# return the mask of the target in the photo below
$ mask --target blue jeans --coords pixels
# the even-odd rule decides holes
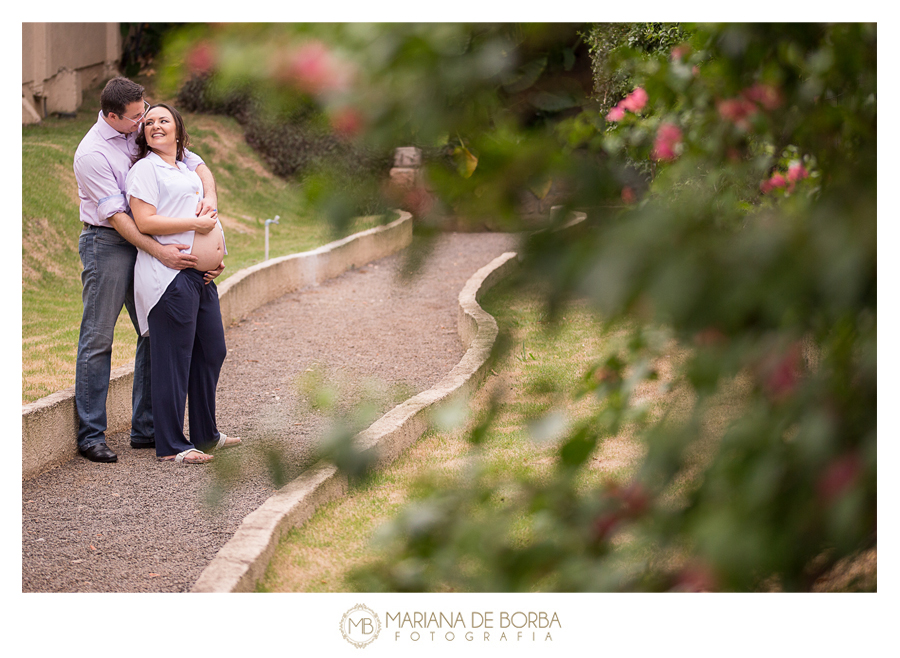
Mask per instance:
[[[82,281],[83,313],[78,346],[76,368],[75,402],[78,419],[78,448],[82,450],[106,441],[107,418],[106,407],[110,378],[112,346],[115,326],[123,305],[128,311],[135,330],[139,334],[133,291],[133,275],[137,249],[113,229],[86,225],[79,238],[79,253],[83,264]],[[133,442],[152,442],[154,438],[150,383],[150,353],[149,338],[138,337],[136,350],[132,402],[132,423],[131,438]]]

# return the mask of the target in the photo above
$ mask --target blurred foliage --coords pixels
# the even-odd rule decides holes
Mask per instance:
[[[605,404],[560,442],[556,472],[549,480],[516,482],[504,505],[491,504],[493,483],[475,467],[455,485],[427,492],[385,530],[386,559],[358,575],[364,589],[506,591],[808,590],[837,562],[876,544],[876,29],[873,24],[698,24],[694,25],[271,25],[194,27],[170,43],[168,75],[173,85],[201,71],[225,88],[248,87],[271,109],[314,107],[329,122],[344,117],[345,137],[377,149],[412,144],[448,155],[428,160],[426,183],[402,193],[421,225],[439,227],[448,216],[474,221],[487,217],[511,230],[531,229],[522,246],[524,278],[546,285],[549,320],[571,298],[590,299],[600,321],[633,320],[628,353],[595,365],[568,397],[595,396]],[[685,354],[673,385],[690,389],[690,407],[642,417],[633,394],[639,383],[653,378],[658,347],[648,336],[664,326]],[[575,475],[586,471],[596,448],[628,422],[639,422],[647,454],[634,480],[575,488]],[[523,223],[522,195],[551,189],[560,211]],[[346,188],[330,192],[325,180],[316,192],[325,206],[348,195]],[[472,431],[473,450],[490,438],[490,417]],[[569,210],[585,211],[587,219],[575,228],[562,229]]]
[[[660,54],[668,55],[672,48],[684,43],[686,36],[680,25],[668,23],[601,23],[592,25],[586,32],[585,37],[590,49],[594,84],[594,92],[604,108],[608,110],[617,101],[631,91],[629,74],[618,65],[616,54],[629,50],[629,55],[650,58]]]
[[[122,40],[122,53],[120,63],[120,68],[124,76],[132,78],[136,77],[150,66],[162,48],[167,33],[180,25],[176,23],[119,23]]]
[[[222,87],[207,74],[193,75],[179,88],[176,102],[184,111],[232,116],[242,125],[246,141],[262,158],[274,174],[285,179],[297,179],[306,183],[311,194],[321,183],[320,178],[339,183],[340,189],[352,189],[354,194],[334,197],[345,202],[346,210],[340,215],[339,228],[349,222],[350,215],[371,215],[384,214],[386,210],[381,200],[380,190],[372,185],[374,179],[387,177],[392,161],[392,152],[384,149],[376,150],[343,138],[312,103],[300,103],[295,106],[270,106],[255,95],[252,89],[244,87]]]

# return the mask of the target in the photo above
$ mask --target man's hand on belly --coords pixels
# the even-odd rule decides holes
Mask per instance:
[[[191,268],[196,264],[198,258],[192,254],[180,251],[183,249],[189,249],[191,245],[179,244],[173,244],[161,245],[160,243],[156,253],[151,254],[169,268],[179,270]]]

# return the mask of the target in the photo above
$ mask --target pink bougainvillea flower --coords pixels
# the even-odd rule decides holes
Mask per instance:
[[[637,87],[634,91],[627,95],[625,99],[619,105],[624,109],[633,112],[637,112],[644,108],[648,101],[648,94],[643,88]]]
[[[193,73],[206,73],[212,69],[215,63],[215,52],[211,43],[205,40],[196,44],[190,51],[185,58],[185,62],[189,70]]]
[[[673,160],[677,157],[676,148],[681,143],[682,137],[682,132],[678,127],[670,123],[663,123],[658,129],[652,153],[652,157],[657,160]]]
[[[778,108],[782,103],[782,99],[781,94],[778,88],[772,85],[763,83],[757,83],[742,92],[742,96],[748,100],[757,103],[767,110],[773,110]]]
[[[617,122],[623,119],[625,115],[625,110],[621,107],[621,103],[611,109],[606,116],[606,120],[609,121]]]

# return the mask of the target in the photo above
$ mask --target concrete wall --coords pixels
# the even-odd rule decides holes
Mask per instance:
[[[412,217],[403,212],[401,218],[389,224],[362,232],[311,251],[270,260],[240,271],[227,279],[219,288],[220,306],[225,327],[241,319],[257,308],[290,292],[319,284],[348,270],[382,258],[405,248],[412,241]],[[74,403],[74,386],[22,407],[22,472],[24,480],[52,467],[76,456],[77,422]],[[129,429],[131,421],[131,393],[133,378],[133,363],[116,369],[112,372],[107,407],[109,433]]]
[[[104,80],[117,75],[122,46],[119,23],[22,23],[22,89],[23,123],[33,123],[53,112],[74,112],[83,102],[83,90],[96,86]]]

